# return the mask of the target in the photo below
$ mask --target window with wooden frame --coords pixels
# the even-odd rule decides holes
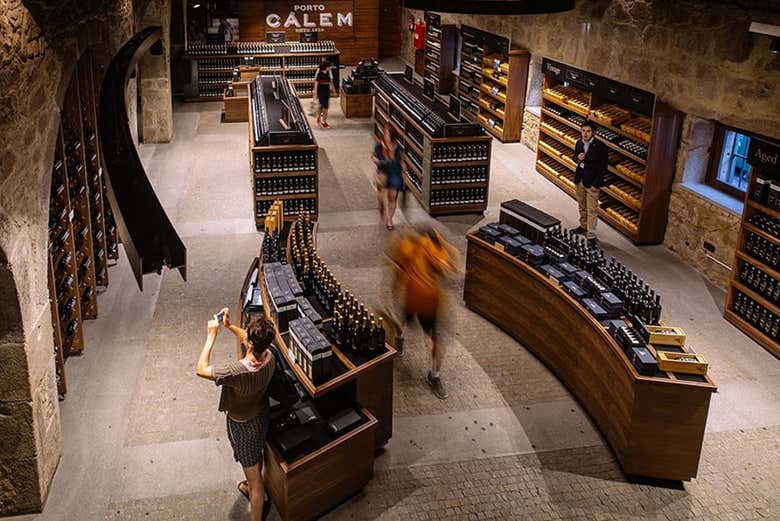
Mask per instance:
[[[706,183],[721,191],[740,199],[744,198],[749,178],[750,168],[747,158],[751,138],[755,137],[766,140],[767,139],[742,130],[718,124],[715,133],[706,178]]]

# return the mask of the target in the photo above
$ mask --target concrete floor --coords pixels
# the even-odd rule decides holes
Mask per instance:
[[[724,295],[662,246],[637,248],[602,222],[601,237],[604,249],[639,273],[663,294],[664,321],[686,328],[690,344],[707,357],[719,392],[713,396],[698,477],[680,488],[664,488],[628,482],[586,414],[554,376],[519,344],[462,305],[462,274],[450,286],[444,338],[447,354],[443,375],[451,396],[446,401],[437,400],[422,382],[429,360],[419,330],[408,333],[406,353],[395,363],[394,436],[376,462],[375,478],[362,493],[325,516],[333,519],[780,519],[780,362],[721,319]],[[242,470],[234,463],[224,431],[224,417],[216,411],[218,391],[193,373],[208,318],[223,305],[236,306],[243,277],[261,242],[254,228],[246,144],[246,124],[221,124],[219,103],[176,105],[174,141],[169,145],[142,145],[140,152],[159,197],[188,248],[188,282],[175,271],[145,278],[145,292],[139,293],[125,258],[110,270],[111,284],[99,297],[100,319],[86,324],[86,355],[67,361],[69,391],[62,407],[63,454],[44,513],[23,520],[90,520],[247,519],[247,502],[234,489]],[[383,254],[388,236],[380,222],[372,187],[371,134],[369,120],[344,120],[336,102],[329,131],[316,130],[321,150],[319,250],[337,277],[372,308],[388,305],[389,297]],[[442,217],[433,224],[465,255],[465,232],[477,225],[497,219],[499,202],[519,197],[575,226],[576,206],[570,198],[534,172],[534,153],[521,145],[494,144],[489,211],[483,216]],[[396,218],[398,224],[430,221],[411,196]],[[232,343],[223,334],[215,350],[216,361],[232,355]]]

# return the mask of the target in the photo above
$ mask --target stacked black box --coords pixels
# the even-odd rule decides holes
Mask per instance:
[[[501,204],[500,223],[509,225],[534,242],[540,244],[544,242],[546,232],[561,224],[559,220],[529,205],[518,200],[511,200]]]
[[[331,343],[308,317],[292,320],[289,324],[290,340],[290,348],[295,359],[295,363],[306,373],[308,377],[316,386],[330,378],[329,364],[332,354]]]
[[[286,264],[276,263],[263,264],[263,275],[270,303],[272,317],[276,323],[279,331],[287,331],[289,322],[298,317],[297,304],[297,297],[304,294],[295,277],[292,267]]]

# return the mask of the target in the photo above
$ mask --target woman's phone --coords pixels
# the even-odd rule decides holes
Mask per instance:
[[[224,317],[224,313],[220,312],[214,316],[215,320],[221,325],[223,322]]]

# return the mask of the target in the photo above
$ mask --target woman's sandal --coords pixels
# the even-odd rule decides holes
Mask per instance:
[[[248,480],[243,480],[245,481],[239,481],[237,484],[237,488],[240,493],[249,501],[250,500],[249,487]],[[242,485],[244,486],[242,489]]]
[[[249,501],[250,500],[248,479],[237,483],[237,488],[240,493]],[[268,516],[272,505],[270,499],[266,491],[265,495],[262,513],[261,519],[265,520]],[[244,486],[242,489],[242,485]]]

